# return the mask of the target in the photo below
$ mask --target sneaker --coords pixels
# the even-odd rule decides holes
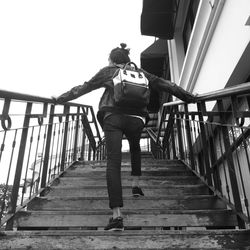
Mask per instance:
[[[123,231],[124,229],[123,223],[123,219],[122,217],[118,217],[114,219],[112,218],[110,218],[109,221],[108,225],[104,228],[104,230],[109,231]]]
[[[141,189],[142,188],[135,186],[137,187],[132,187],[132,193],[134,197],[144,196],[144,194]]]

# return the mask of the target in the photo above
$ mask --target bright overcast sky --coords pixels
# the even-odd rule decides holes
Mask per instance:
[[[72,87],[90,79],[99,69],[107,65],[110,50],[118,46],[121,42],[125,42],[131,50],[131,59],[140,65],[140,53],[154,42],[154,38],[140,35],[140,16],[142,9],[142,0],[0,0],[0,89],[47,97],[61,94]],[[97,101],[101,92],[96,91],[79,100],[87,105]]]

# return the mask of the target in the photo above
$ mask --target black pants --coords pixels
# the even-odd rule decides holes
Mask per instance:
[[[144,126],[143,122],[140,118],[117,114],[113,114],[104,119],[104,131],[106,140],[107,156],[107,168],[106,172],[108,192],[109,196],[109,205],[111,209],[115,207],[123,207],[122,191],[121,178],[121,170],[122,148],[122,140],[124,134],[128,140],[130,148],[131,160],[131,166],[132,168],[131,175],[136,176],[141,176],[141,158],[140,139],[142,130]]]

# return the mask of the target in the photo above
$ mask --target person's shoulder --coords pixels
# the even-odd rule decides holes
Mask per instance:
[[[102,71],[108,71],[106,72],[115,70],[118,68],[114,65],[111,66],[107,65],[109,66],[105,66],[99,70]]]
[[[106,79],[107,78],[111,78],[115,73],[117,69],[117,67],[115,66],[110,65],[112,66],[105,66],[98,71],[98,73],[94,76],[97,77],[101,77]]]

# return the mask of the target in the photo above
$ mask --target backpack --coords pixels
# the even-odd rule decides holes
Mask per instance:
[[[150,97],[150,92],[148,82],[148,80],[140,69],[137,68],[136,64],[132,62],[129,62],[122,67],[118,66],[119,68],[114,75],[113,79],[114,87],[114,100],[116,105],[120,107],[135,108],[142,108],[146,107],[149,103]]]

